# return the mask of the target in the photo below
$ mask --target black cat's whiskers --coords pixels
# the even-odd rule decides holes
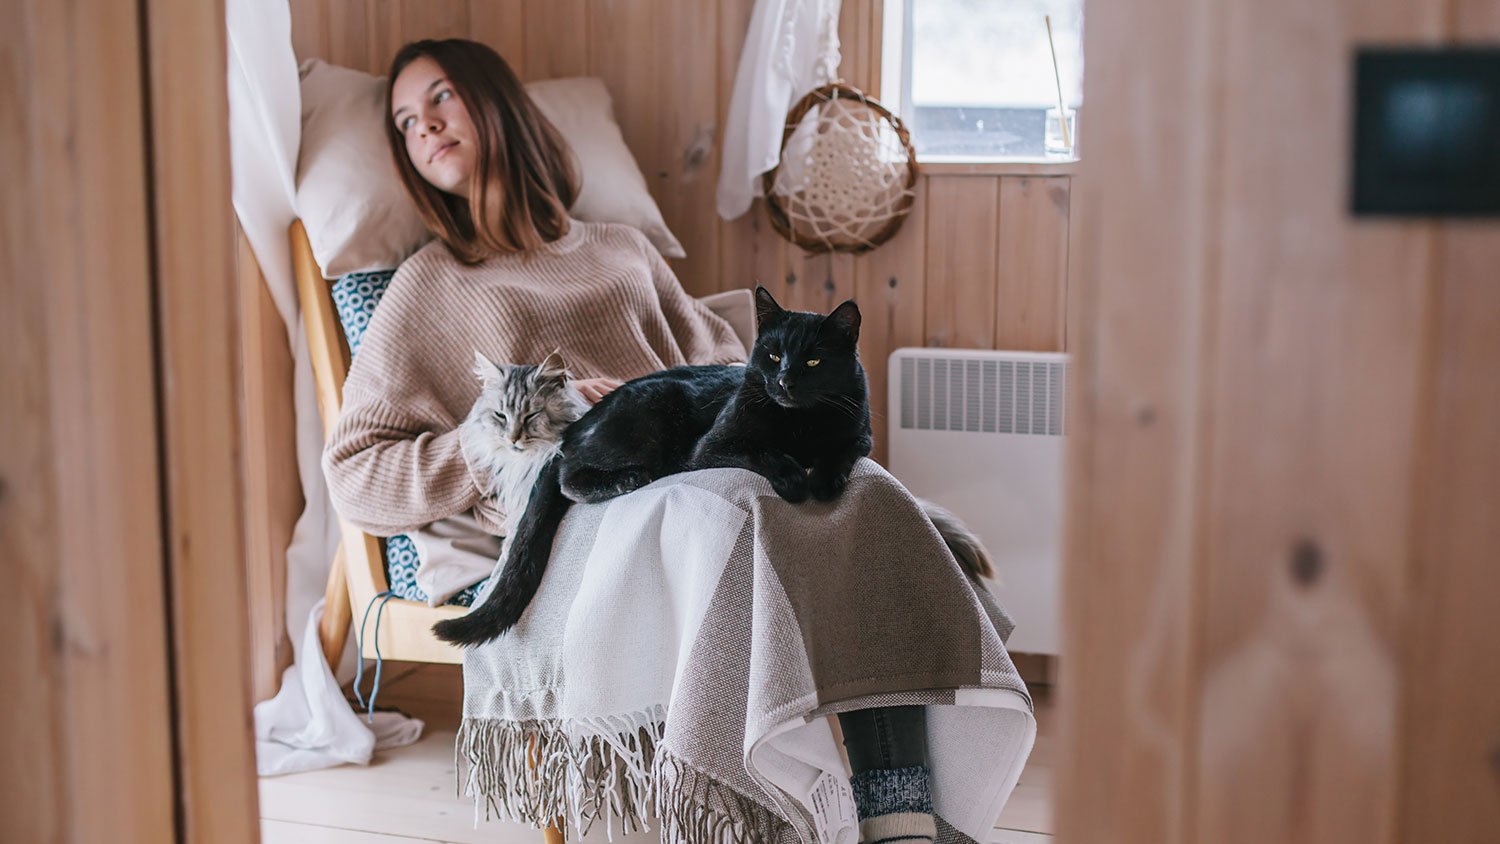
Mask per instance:
[[[815,402],[832,407],[842,413],[857,419],[863,408],[841,397],[827,394],[819,394],[814,396]]]

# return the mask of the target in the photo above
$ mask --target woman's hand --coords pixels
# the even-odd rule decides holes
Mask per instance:
[[[607,378],[595,378],[591,379],[580,379],[573,382],[575,386],[590,404],[595,404],[606,395],[620,387],[622,382]]]

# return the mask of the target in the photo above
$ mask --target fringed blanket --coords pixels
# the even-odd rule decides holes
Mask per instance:
[[[909,493],[877,465],[865,459],[836,503],[788,505],[758,475],[729,468],[675,476],[608,503],[574,507],[564,522],[539,595],[512,633],[466,654],[464,719],[457,745],[461,779],[488,815],[544,826],[561,817],[578,834],[596,822],[629,832],[658,818],[664,840],[692,844],[849,844],[858,838],[852,796],[828,714],[875,705],[927,705],[933,789],[941,842],[986,841],[1030,751],[1036,733],[1030,698],[1002,644],[1011,624],[986,593],[977,595]]]

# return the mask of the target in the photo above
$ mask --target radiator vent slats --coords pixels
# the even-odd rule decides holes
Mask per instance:
[[[902,357],[899,371],[900,427],[904,429],[1060,436],[1067,432],[1066,361],[1053,361],[962,358],[936,356],[928,357]]]

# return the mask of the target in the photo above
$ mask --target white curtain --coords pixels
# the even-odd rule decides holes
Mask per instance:
[[[838,23],[841,0],[757,0],[741,53],[724,133],[722,162],[716,197],[717,212],[723,219],[734,219],[747,212],[759,191],[760,177],[778,164],[785,119],[793,104],[809,91],[836,78],[839,61]]]
[[[292,48],[290,10],[286,0],[226,0],[233,206],[287,330],[295,367],[295,411],[299,473],[307,506],[296,526],[287,554],[287,624],[297,663],[284,674],[279,695],[256,706],[257,762],[262,775],[369,760],[372,749],[415,741],[422,724],[393,714],[378,716],[371,725],[354,716],[318,646],[316,631],[328,569],[340,536],[320,466],[322,438],[305,336],[300,323],[287,231],[295,216],[295,184],[301,125],[300,87],[295,56]],[[351,677],[357,657],[348,647],[338,677]]]

